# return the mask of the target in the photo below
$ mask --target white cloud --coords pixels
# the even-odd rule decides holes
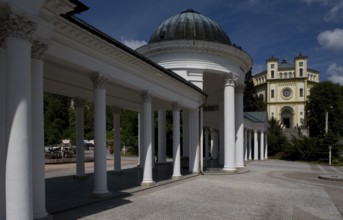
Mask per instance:
[[[329,8],[331,8],[330,9],[326,15],[324,17],[324,21],[329,22],[338,22],[343,20],[343,0],[301,0],[309,5],[316,3],[318,3]]]
[[[330,65],[329,66],[326,72],[329,76],[328,79],[333,82],[335,83],[339,83],[339,84],[343,85],[343,66],[340,66],[335,63],[334,63]]]
[[[122,39],[122,43],[134,50],[146,44],[147,44],[147,42],[143,40],[139,41],[141,40],[128,40],[124,39],[123,41]]]
[[[341,1],[339,2],[332,7],[329,12],[325,17],[324,20],[328,22],[331,21],[338,21],[343,20],[343,1]]]
[[[318,42],[321,46],[325,48],[339,50],[343,50],[343,29],[340,29],[338,28],[332,31],[328,30],[320,33],[317,38]]]

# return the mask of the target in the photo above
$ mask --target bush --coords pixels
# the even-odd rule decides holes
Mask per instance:
[[[334,135],[329,134],[323,137],[301,137],[298,139],[295,137],[293,137],[289,145],[285,146],[283,149],[284,152],[283,159],[290,160],[314,161],[323,161],[328,162],[328,153],[329,151],[328,146],[331,145],[332,147],[332,159],[334,158],[340,160],[338,146],[334,144],[337,140]]]

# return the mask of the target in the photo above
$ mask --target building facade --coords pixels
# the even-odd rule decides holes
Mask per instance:
[[[253,76],[253,80],[256,90],[257,95],[260,97],[262,96],[267,106],[268,117],[269,119],[273,117],[282,123],[285,128],[290,128],[303,127],[306,125],[305,120],[305,104],[311,88],[316,84],[319,83],[319,72],[308,67],[308,57],[301,55],[294,57],[294,64],[289,64],[286,60],[282,60],[279,64],[279,59],[272,57],[266,60],[267,66],[266,70]]]

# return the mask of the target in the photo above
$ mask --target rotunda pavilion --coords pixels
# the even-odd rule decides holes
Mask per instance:
[[[209,158],[209,152],[212,158],[217,158],[219,153],[219,158],[224,170],[231,171],[244,166],[244,155],[243,140],[244,136],[243,95],[245,74],[249,71],[252,65],[252,60],[250,56],[240,48],[234,45],[223,29],[213,20],[191,9],[182,12],[168,18],[160,24],[152,35],[148,44],[137,49],[137,51],[165,68],[171,70],[203,90],[208,96],[206,104],[201,110],[202,125],[205,129],[204,136],[205,141],[204,158]],[[211,136],[215,139],[219,138],[219,150],[209,146],[208,136],[211,131]],[[183,155],[187,156],[189,151],[187,142],[187,138],[184,139]],[[159,120],[163,121],[164,114],[163,110],[158,110]],[[183,111],[184,122],[188,122],[189,112]],[[189,136],[185,128],[184,138]],[[160,128],[159,132],[164,132]],[[163,142],[159,146],[163,147]],[[185,127],[190,126],[186,124]]]

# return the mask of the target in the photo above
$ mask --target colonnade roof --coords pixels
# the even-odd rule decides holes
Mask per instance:
[[[71,2],[76,3],[77,3],[77,5],[81,4],[80,6],[76,7],[74,11],[66,14],[62,16],[69,21],[89,32],[124,51],[138,59],[146,63],[156,69],[182,83],[185,84],[205,96],[207,96],[207,94],[203,92],[200,88],[196,86],[192,83],[186,80],[182,77],[170,70],[166,69],[144,56],[132,49],[123,44],[115,39],[89,24],[86,22],[76,17],[74,14],[88,9],[89,8],[76,0],[71,0]]]
[[[268,117],[267,112],[244,112],[244,117],[249,120],[253,122],[260,122],[265,123],[263,122],[268,122]]]

